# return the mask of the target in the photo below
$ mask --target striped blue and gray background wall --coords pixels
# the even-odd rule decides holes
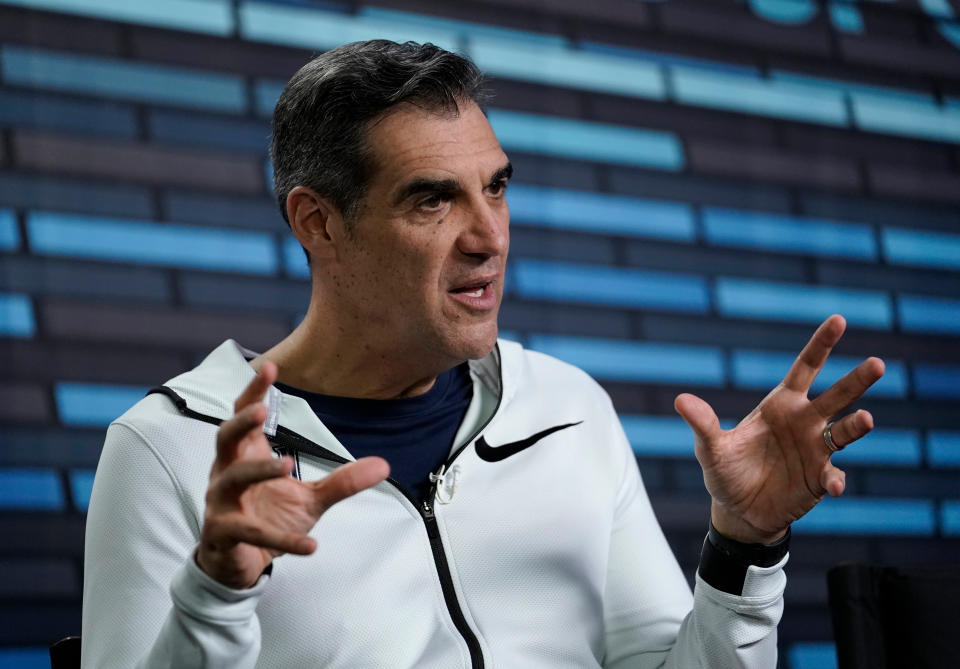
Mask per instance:
[[[816,324],[832,312],[845,313],[851,328],[816,386],[822,388],[868,353],[885,357],[889,373],[864,400],[881,427],[835,459],[849,470],[847,496],[825,502],[797,525],[781,636],[783,668],[818,669],[834,666],[824,570],[840,560],[940,563],[960,559],[960,40],[956,0],[662,0],[475,0],[453,3],[400,0],[360,2],[229,0],[0,0],[0,574],[0,667],[43,667],[48,641],[79,629],[84,514],[105,425],[151,386],[191,366],[227,336],[260,350],[284,336],[305,310],[308,294],[304,260],[271,202],[266,151],[269,113],[283,83],[310,55],[346,41],[376,37],[433,42],[469,54],[491,76],[496,95],[489,117],[517,169],[510,195],[514,237],[501,327],[526,345],[577,363],[602,381],[616,401],[665,530],[684,568],[692,575],[706,522],[706,498],[687,429],[671,410],[678,391],[697,391],[734,423],[777,382]]]

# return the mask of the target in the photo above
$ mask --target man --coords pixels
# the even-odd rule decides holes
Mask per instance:
[[[863,410],[827,424],[882,375],[883,363],[872,357],[812,402],[805,393],[844,329],[843,318],[834,315],[819,328],[782,383],[733,430],[723,432],[711,407],[691,394],[678,396],[675,407],[691,426],[712,502],[710,535],[705,543],[693,597],[650,508],[629,446],[606,393],[579,369],[496,338],[508,244],[507,182],[512,169],[481,109],[480,75],[467,60],[432,46],[378,41],[346,45],[309,62],[288,84],[275,110],[272,152],[280,208],[312,264],[312,298],[305,319],[288,337],[260,356],[226,341],[195,369],[170,381],[110,425],[88,516],[82,656],[86,667],[717,667],[774,667],[790,524],[828,494],[841,495],[845,479],[828,457],[872,428],[872,417]]]

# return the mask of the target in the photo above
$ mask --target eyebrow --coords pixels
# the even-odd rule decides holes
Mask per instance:
[[[445,194],[454,193],[462,190],[462,186],[457,179],[436,179],[418,178],[413,180],[400,189],[394,199],[394,204],[400,204],[412,196],[424,194]],[[500,181],[510,179],[513,173],[512,164],[508,162],[505,166],[498,169],[489,180],[488,186]]]
[[[394,200],[395,205],[403,202],[414,195],[427,194],[438,194],[453,193],[461,190],[461,186],[458,180],[454,179],[448,179],[436,180],[421,178],[417,178],[404,186],[398,193]]]
[[[496,171],[491,178],[488,185],[491,185],[500,181],[509,180],[513,174],[513,168],[512,163],[508,162],[507,164]]]

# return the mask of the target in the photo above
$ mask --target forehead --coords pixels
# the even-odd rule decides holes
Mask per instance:
[[[416,175],[434,178],[480,179],[485,182],[491,174],[506,163],[507,159],[486,117],[474,102],[460,102],[460,111],[458,115],[430,112],[409,104],[401,104],[399,108],[372,124],[367,135],[368,146],[372,152],[374,171],[370,185],[385,187]]]

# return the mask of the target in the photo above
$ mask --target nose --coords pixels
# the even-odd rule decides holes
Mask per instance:
[[[480,198],[471,208],[468,214],[469,218],[458,241],[458,249],[466,255],[483,259],[498,256],[506,256],[509,245],[509,211],[505,199],[491,201],[485,198]]]

